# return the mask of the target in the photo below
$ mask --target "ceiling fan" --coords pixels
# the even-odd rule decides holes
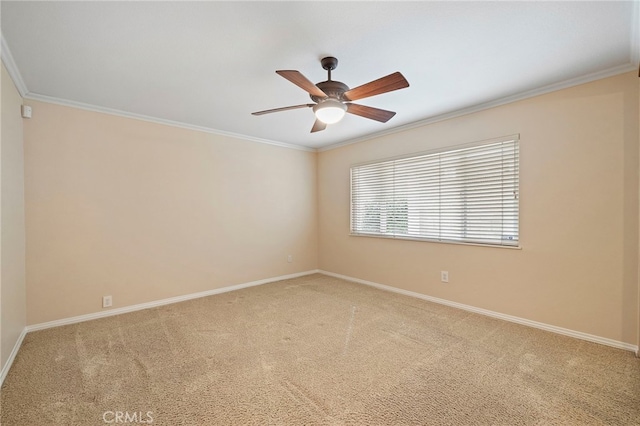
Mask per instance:
[[[278,70],[276,73],[308,92],[315,103],[309,103],[255,112],[251,115],[259,115],[301,108],[312,108],[316,116],[316,120],[311,130],[312,133],[324,130],[327,124],[336,123],[342,119],[345,113],[349,113],[385,123],[394,116],[395,112],[352,103],[353,101],[389,92],[408,87],[409,83],[399,71],[352,89],[342,82],[331,80],[331,71],[337,68],[338,60],[333,57],[326,57],[321,60],[322,68],[328,71],[328,80],[314,84],[296,70]]]

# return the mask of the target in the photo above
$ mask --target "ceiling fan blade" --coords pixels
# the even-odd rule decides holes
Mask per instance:
[[[309,94],[323,98],[328,97],[325,93],[298,71],[292,70],[280,70],[275,72],[298,86],[309,93]]]
[[[355,104],[351,103],[347,103],[348,108],[347,112],[352,114],[361,116],[370,119],[385,123],[394,116],[396,112]]]
[[[302,104],[300,105],[299,105],[284,107],[274,109],[266,110],[251,113],[253,114],[251,115],[262,115],[277,112],[289,110],[303,108],[308,107],[312,107],[316,104]]]
[[[344,99],[352,101],[373,96],[408,87],[409,83],[399,71],[357,87],[344,93]]]
[[[325,130],[327,125],[323,122],[317,119],[316,120],[311,130],[311,134],[312,133],[320,131]]]

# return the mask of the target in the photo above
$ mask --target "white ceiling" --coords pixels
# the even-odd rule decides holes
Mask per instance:
[[[51,101],[162,121],[265,141],[316,149],[343,143],[483,107],[577,83],[636,69],[639,61],[638,26],[640,12],[636,2],[306,2],[14,2],[1,1],[2,58],[26,98]],[[297,69],[313,82],[327,80],[318,60],[329,55],[340,59],[332,78],[353,87],[400,70],[410,83],[409,88],[361,100],[357,103],[395,111],[397,115],[385,124],[350,114],[323,132],[309,134],[315,117],[309,108],[258,116],[249,115],[254,111],[311,102],[306,92],[274,73],[279,69]]]

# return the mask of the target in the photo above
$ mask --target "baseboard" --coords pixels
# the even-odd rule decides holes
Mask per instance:
[[[0,372],[0,386],[2,386],[3,382],[9,371],[14,361],[16,356],[27,333],[27,328],[25,327],[22,331],[17,340],[5,364]]]
[[[374,287],[383,290],[401,294],[444,305],[512,322],[580,339],[613,347],[638,353],[639,347],[631,344],[564,328],[501,313],[471,306],[410,291],[365,280],[347,276],[322,270],[318,273]]]
[[[226,287],[164,299],[140,304],[132,305],[120,308],[67,318],[26,326],[26,332],[41,330],[66,325],[122,314],[151,308],[185,301],[209,296],[228,292],[278,281],[295,278],[320,272],[318,269],[286,275],[264,279]]]
[[[0,386],[8,372],[27,332],[35,331],[117,315],[214,295],[292,278],[318,273],[374,287],[383,290],[401,294],[444,305],[512,322],[596,343],[634,352],[640,355],[640,347],[631,344],[589,334],[547,324],[446,300],[386,285],[327,271],[317,269],[260,280],[171,298],[113,309],[107,311],[78,316],[42,323],[27,326],[21,334],[0,374]]]

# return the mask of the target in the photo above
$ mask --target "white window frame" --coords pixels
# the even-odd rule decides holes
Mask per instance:
[[[519,149],[520,135],[516,134],[498,138],[352,165],[350,169],[350,235],[508,248],[520,248],[519,223]],[[473,167],[487,160],[483,155],[491,157],[492,165],[499,165],[499,171],[485,174],[482,178],[490,179],[491,190],[481,190],[471,194],[491,203],[489,217],[481,209],[464,200],[476,184],[475,173],[484,169]],[[421,189],[417,196],[414,178],[420,180],[420,188],[427,186],[429,190]],[[417,165],[422,175],[414,175]],[[360,188],[355,188],[354,180],[360,183]],[[446,193],[455,195],[447,201]],[[494,154],[500,150],[500,161]],[[358,176],[374,176],[373,180]],[[370,203],[363,202],[362,198],[371,199]],[[367,190],[365,185],[372,185],[372,190]],[[360,197],[357,207],[354,199]],[[472,162],[474,156],[481,161]]]

